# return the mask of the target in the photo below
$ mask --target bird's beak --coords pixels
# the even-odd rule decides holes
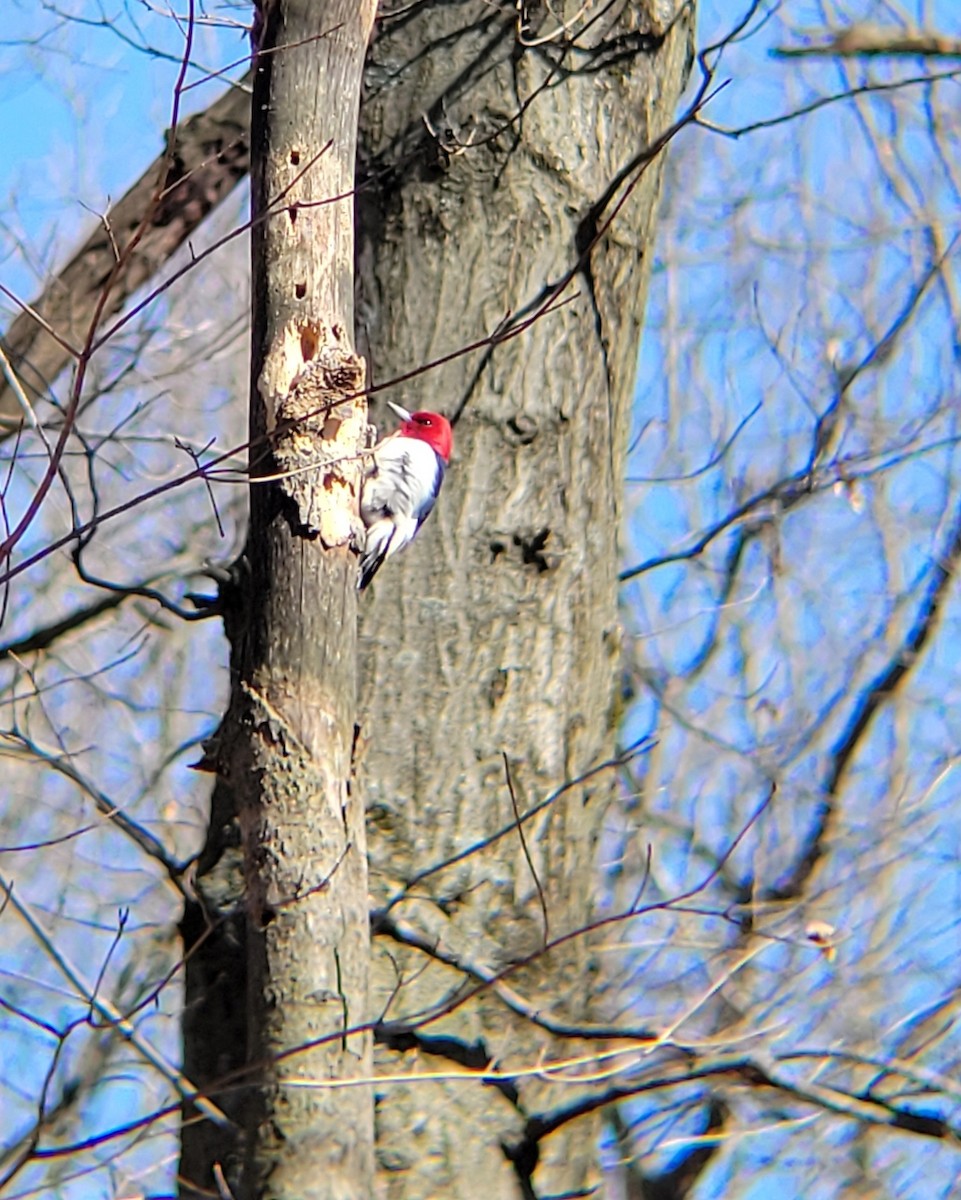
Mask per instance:
[[[406,409],[399,405],[388,400],[387,404],[401,419],[406,421],[411,419],[411,414]]]

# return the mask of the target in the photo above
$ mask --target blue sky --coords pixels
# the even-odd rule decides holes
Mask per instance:
[[[763,504],[735,572],[727,574],[736,534],[724,533],[697,559],[650,570],[624,588],[626,643],[636,676],[623,739],[653,733],[659,744],[641,763],[607,840],[630,892],[646,846],[652,847],[651,895],[668,897],[701,877],[776,778],[778,797],[727,864],[736,880],[769,884],[792,860],[821,798],[832,756],[857,700],[910,628],[943,548],[961,491],[957,462],[957,271],[951,259],[884,361],[848,391],[842,447],[851,475],[786,512]],[[691,128],[673,143],[639,370],[625,506],[624,566],[683,549],[728,510],[807,462],[814,423],[836,393],[838,367],[860,360],[896,318],[942,246],[959,230],[958,82],[891,92],[735,139]],[[759,911],[756,924],[768,941],[720,994],[729,1008],[695,1002],[741,944],[726,917],[731,895],[720,878],[701,896],[707,915],[661,910],[630,927],[623,963],[638,1014],[691,1014],[681,1028],[691,1039],[717,1037],[741,1003],[757,1027],[737,1034],[772,1058],[797,1047],[872,1046],[880,1054],[909,1056],[902,1039],[925,1008],[961,990],[959,783],[958,604],[951,590],[937,632],[896,698],[874,722],[839,787],[839,820],[815,886],[798,906]],[[81,27],[28,0],[7,5],[0,90],[0,194],[9,199],[0,231],[0,280],[25,296],[73,247],[108,197],[118,197],[159,151],[182,42],[176,23],[140,4],[76,5]],[[38,666],[44,706],[5,705],[4,717],[53,755],[59,730],[79,764],[180,855],[195,846],[208,782],[187,769],[223,703],[225,646],[212,625],[164,637],[144,607]],[[243,334],[219,350],[220,328],[243,320],[246,266],[240,249],[136,326],[146,345],[144,370],[90,415],[92,432],[124,415],[126,438],[104,452],[108,496],[183,468],[169,435],[195,436],[200,421],[242,440]],[[948,1195],[961,1167],[953,1150],[818,1119],[732,1094],[742,1130],[704,1179],[698,1196],[837,1196],[843,1179],[883,1178],[890,1195],[928,1197],[933,1181]],[[23,895],[61,932],[93,981],[114,938],[118,909],[130,905],[135,925],[110,959],[105,985],[131,1001],[137,967],[158,978],[169,961],[172,898],[159,871],[102,828],[50,860],[0,854],[0,869],[15,869]],[[732,79],[705,116],[727,130],[772,117],[858,84],[921,73],[923,64],[780,61],[768,51],[833,21],[896,19],[894,5],[790,3],[726,54],[719,77]],[[243,522],[238,505],[224,499],[227,539],[219,539],[201,487],[150,515],[116,522],[96,552],[110,572],[144,561],[188,574],[206,556],[229,560]],[[84,809],[75,789],[50,769],[41,786],[11,759],[3,827],[17,844],[55,836]],[[23,936],[0,989],[54,1021],[83,1014],[48,957]],[[26,1123],[49,1038],[14,1021],[0,1027],[3,1093]],[[133,1055],[122,1059],[82,1112],[86,1130],[170,1095],[155,1077],[146,1086]],[[54,562],[14,596],[11,627],[24,630],[77,599]],[[228,24],[203,28],[194,54],[200,70],[243,56],[245,8],[225,5],[206,14]],[[171,1136],[126,1155],[122,1186],[168,1177],[175,1148]],[[138,1013],[138,1027],[176,1055],[176,994]],[[961,1046],[952,1026],[917,1064],[955,1074]],[[958,28],[954,2],[917,3],[907,16],[948,32]],[[107,1169],[60,1189],[67,1198],[120,1194]],[[838,956],[830,962],[804,938],[814,918],[837,930]],[[730,2],[701,4],[701,44],[733,19]],[[663,1161],[658,1134],[640,1126],[636,1145],[647,1170]],[[41,541],[68,515],[54,500],[35,533]],[[699,1127],[698,1091],[671,1137]],[[176,356],[193,337],[201,343],[187,380]],[[210,102],[216,83],[190,91],[185,112]],[[831,1063],[813,1072],[819,1081],[851,1081]],[[942,1094],[921,1103],[958,1119]],[[727,454],[705,466],[752,412]],[[147,56],[123,39],[143,40],[162,55]],[[222,228],[243,211],[239,194]],[[215,665],[198,680],[197,658]],[[10,686],[30,691],[22,671]]]
[[[12,0],[5,8],[5,26],[0,44],[7,66],[0,78],[0,121],[4,151],[0,169],[2,196],[14,199],[13,225],[36,245],[47,247],[53,237],[53,256],[66,254],[97,213],[126,190],[162,148],[162,134],[171,122],[173,88],[185,46],[179,24],[134,3],[77,3],[52,11],[33,0]],[[202,82],[207,74],[249,53],[249,41],[238,23],[246,18],[246,6],[229,4],[207,5],[209,23],[197,25],[190,68],[180,116],[205,108],[223,88],[218,81]],[[10,287],[34,282],[31,271],[15,257],[6,261],[4,278]],[[59,18],[55,11],[69,12],[86,20],[85,26]],[[245,63],[229,74],[243,74]]]

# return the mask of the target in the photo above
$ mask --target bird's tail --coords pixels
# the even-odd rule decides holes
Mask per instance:
[[[358,590],[363,591],[368,586],[388,555],[396,529],[392,521],[383,521],[376,524],[368,530],[364,553],[361,559],[360,570],[357,582]]]

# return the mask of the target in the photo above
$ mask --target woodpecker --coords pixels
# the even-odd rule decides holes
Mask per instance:
[[[402,549],[413,539],[433,508],[442,485],[452,449],[452,430],[447,418],[434,412],[419,411],[412,414],[388,400],[389,407],[403,420],[400,428],[380,441],[371,453],[361,491],[360,514],[366,528],[366,536],[357,587],[361,590],[366,588],[384,561]]]

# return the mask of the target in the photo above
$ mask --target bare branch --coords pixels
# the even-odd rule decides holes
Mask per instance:
[[[961,57],[961,38],[938,33],[887,28],[864,23],[827,35],[827,40],[804,45],[775,47],[771,52],[772,56],[780,58],[822,57],[859,57],[863,56],[957,58]],[[816,39],[826,36],[820,31],[801,32],[801,36]]]
[[[246,174],[249,167],[249,88],[252,71],[208,108],[179,125],[173,145],[163,151],[109,212],[109,225],[105,219],[32,305],[23,309],[2,338],[2,346],[25,388],[36,397],[45,397],[55,379],[70,361],[66,343],[83,344],[102,298],[103,284],[117,264],[115,245],[125,245],[138,229],[160,190],[147,230],[134,253],[125,258],[99,315],[100,321],[120,310],[133,293],[148,281]],[[20,419],[20,403],[5,381],[0,384],[0,435],[5,424],[12,429]]]

